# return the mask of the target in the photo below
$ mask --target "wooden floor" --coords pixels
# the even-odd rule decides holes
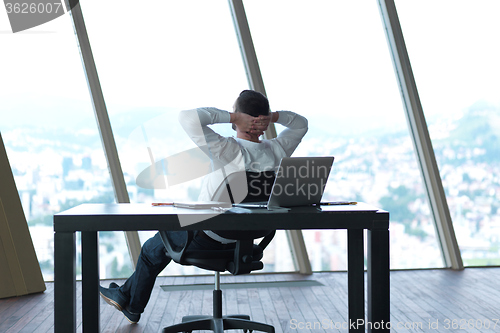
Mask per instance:
[[[500,268],[469,268],[463,271],[437,270],[391,271],[391,332],[500,332]],[[225,312],[250,314],[252,319],[274,325],[277,333],[286,332],[347,332],[347,274],[343,272],[317,273],[306,278],[318,281],[325,286],[299,287],[279,287],[224,290]],[[164,292],[159,285],[202,283],[212,283],[213,276],[199,277],[160,277],[145,311],[139,323],[132,325],[114,308],[101,301],[101,332],[161,332],[162,327],[180,322],[182,316],[189,314],[212,314],[212,291],[190,290]],[[47,283],[47,289],[44,293],[0,300],[0,332],[53,332],[53,283]],[[263,274],[236,277],[223,275],[222,282],[301,281],[305,276],[290,274]],[[78,316],[78,326],[81,333],[81,315]],[[111,281],[103,281],[102,286],[107,286]],[[82,294],[78,283],[78,295]]]

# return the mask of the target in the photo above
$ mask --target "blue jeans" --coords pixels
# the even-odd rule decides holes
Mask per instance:
[[[144,310],[150,298],[156,278],[161,271],[170,263],[171,259],[167,253],[159,233],[147,240],[143,245],[134,272],[119,289],[125,299],[129,299],[127,310],[133,313],[143,313]],[[224,248],[223,244],[217,245],[204,238],[198,236],[198,232],[195,232],[195,236],[189,247],[190,250],[209,249],[214,250]],[[187,232],[183,231],[169,231],[169,237],[175,245],[181,245],[185,243],[187,236]]]

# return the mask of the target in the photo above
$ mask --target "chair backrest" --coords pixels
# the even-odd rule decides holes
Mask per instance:
[[[253,202],[268,201],[274,181],[276,176],[274,171],[255,172],[245,171],[233,173],[226,177],[224,181],[219,186],[212,197],[212,200],[235,203],[246,202]],[[212,231],[224,238],[240,240],[241,239],[254,239],[263,237],[271,232],[267,230],[229,231],[219,231]]]

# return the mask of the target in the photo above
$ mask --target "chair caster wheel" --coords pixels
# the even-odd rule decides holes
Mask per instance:
[[[246,333],[251,333],[254,331],[252,330],[243,329],[243,332]]]

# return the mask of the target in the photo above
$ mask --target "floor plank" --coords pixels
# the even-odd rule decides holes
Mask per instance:
[[[456,271],[440,269],[426,270],[391,271],[391,332],[500,332],[500,314],[498,303],[500,296],[500,267],[489,268],[468,268],[462,271]],[[223,289],[223,313],[242,313],[251,315],[252,319],[274,325],[276,333],[291,332],[347,332],[347,274],[343,272],[326,272],[304,277],[296,274],[254,274],[242,276],[222,275],[221,283],[291,281],[310,279],[320,282],[323,286],[284,286],[260,288],[256,287],[241,289]],[[101,332],[153,333],[160,332],[163,327],[181,322],[183,316],[191,314],[212,314],[212,290],[183,290],[167,292],[161,290],[160,285],[182,285],[194,283],[213,283],[213,276],[184,276],[180,277],[159,277],[149,303],[138,324],[132,326],[120,312],[101,300]],[[46,283],[47,290],[43,293],[0,299],[0,332],[10,333],[53,332],[53,303],[54,283]],[[77,283],[78,307],[77,324],[78,332],[82,332],[81,313],[81,283]],[[108,286],[111,281],[102,281],[102,285]],[[115,282],[122,284],[123,280]]]

